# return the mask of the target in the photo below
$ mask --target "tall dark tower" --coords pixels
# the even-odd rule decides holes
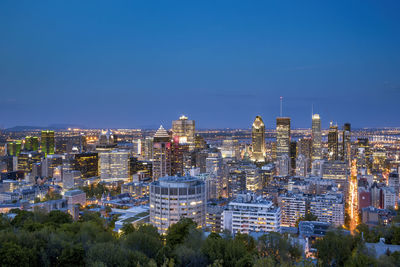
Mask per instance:
[[[345,123],[343,128],[342,145],[342,160],[350,164],[351,156],[351,124],[349,123]]]
[[[265,124],[264,124],[262,119],[260,116],[256,116],[252,126],[252,155],[251,159],[254,161],[261,162],[265,161],[265,149],[266,151],[265,144]]]
[[[337,126],[332,124],[332,122],[331,122],[328,134],[328,159],[331,160],[338,160],[338,128]]]
[[[297,142],[295,141],[291,141],[290,144],[290,161],[291,175],[295,175],[296,166],[297,150]]]

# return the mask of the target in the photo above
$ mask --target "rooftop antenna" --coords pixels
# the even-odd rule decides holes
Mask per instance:
[[[281,95],[280,100],[280,117],[282,117],[282,108],[283,102],[283,98]]]

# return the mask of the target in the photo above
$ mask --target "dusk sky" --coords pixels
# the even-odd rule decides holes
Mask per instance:
[[[31,1],[1,0],[0,6],[0,126],[32,125],[41,126],[57,123],[79,124],[87,127],[122,128],[156,127],[161,124],[170,128],[171,121],[184,114],[195,120],[197,128],[249,128],[256,115],[261,115],[268,128],[275,127],[275,119],[279,114],[279,97],[284,96],[283,115],[291,117],[293,128],[311,127],[311,105],[321,116],[323,128],[327,128],[331,119],[340,125],[348,121],[355,127],[400,126],[400,1],[163,1]]]

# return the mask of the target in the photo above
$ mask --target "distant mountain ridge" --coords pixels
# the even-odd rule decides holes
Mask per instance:
[[[9,128],[4,129],[4,131],[11,131],[15,132],[22,131],[44,130],[61,130],[71,128],[77,128],[84,129],[85,127],[81,125],[71,124],[52,124],[48,126],[16,126]]]

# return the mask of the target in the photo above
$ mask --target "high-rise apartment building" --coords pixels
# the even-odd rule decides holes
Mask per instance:
[[[152,182],[150,186],[150,223],[156,227],[160,233],[166,233],[169,226],[177,222],[182,218],[189,218],[196,222],[199,227],[204,227],[206,222],[206,188],[204,182],[196,178],[189,176],[167,176],[159,178],[157,181]]]
[[[266,150],[265,143],[265,124],[264,124],[262,119],[260,116],[256,116],[252,126],[252,155],[251,159],[254,161],[260,162],[264,162],[265,160],[265,154]]]
[[[153,140],[153,180],[155,181],[162,177],[166,176],[171,175],[171,138],[167,131],[161,126],[160,127],[155,134]]]
[[[299,218],[305,216],[307,209],[308,201],[306,196],[302,194],[298,194],[286,193],[278,197],[278,202],[282,213],[281,226],[293,227],[296,223]]]
[[[55,135],[54,131],[46,130],[41,132],[41,150],[45,155],[45,156],[54,154],[55,152]]]
[[[235,234],[237,233],[264,232],[281,232],[281,211],[279,207],[275,207],[272,202],[254,194],[247,193],[249,194],[239,194],[236,199],[229,203],[227,209],[223,211],[222,216],[223,229]]]
[[[342,194],[326,194],[322,195],[318,195],[314,196],[310,199],[310,207],[309,212],[318,217],[318,221],[327,222],[332,224],[336,226],[340,226],[344,224],[345,209],[345,205],[344,200]]]
[[[312,119],[312,161],[317,160],[321,160],[322,158],[322,139],[321,126],[321,122],[319,114],[313,114]]]

